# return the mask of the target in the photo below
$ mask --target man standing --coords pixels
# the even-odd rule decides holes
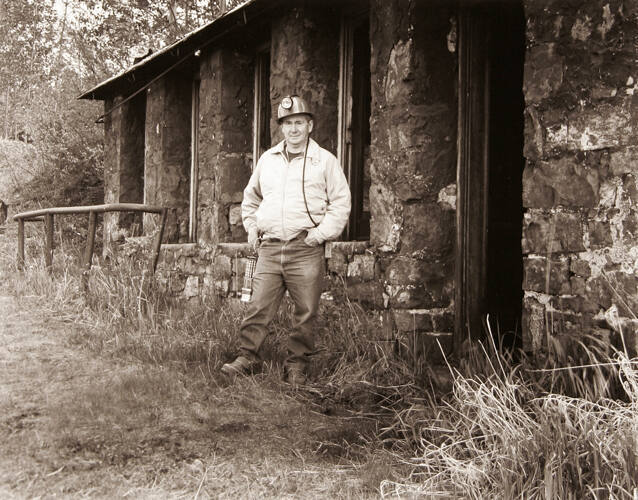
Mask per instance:
[[[248,243],[259,253],[253,281],[253,297],[240,329],[240,354],[234,361],[223,365],[222,373],[246,375],[259,360],[259,349],[268,333],[268,326],[275,314],[287,289],[294,304],[293,328],[288,340],[288,356],[285,363],[285,375],[288,382],[296,385],[305,383],[310,354],[314,351],[314,326],[323,285],[324,267],[324,242],[337,238],[342,232],[347,222],[351,207],[350,191],[341,167],[335,156],[318,145],[310,136],[314,125],[312,111],[301,97],[294,95],[283,98],[278,108],[278,121],[285,139],[261,156],[244,192],[242,207],[242,220],[248,235]]]

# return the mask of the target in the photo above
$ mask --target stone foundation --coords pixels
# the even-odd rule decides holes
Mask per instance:
[[[335,242],[328,245],[327,271],[324,288],[324,299],[336,301],[345,305],[345,301],[357,302],[379,319],[379,332],[371,332],[371,338],[377,337],[381,340],[401,340],[416,347],[419,353],[431,352],[435,359],[443,359],[439,343],[446,354],[450,354],[452,346],[453,312],[450,308],[434,308],[392,309],[389,301],[393,285],[384,285],[379,261],[366,242]],[[213,302],[218,298],[235,302],[240,297],[246,261],[250,254],[248,245],[244,243],[226,243],[215,246],[194,244],[176,245],[163,245],[156,278],[164,290],[184,304]]]

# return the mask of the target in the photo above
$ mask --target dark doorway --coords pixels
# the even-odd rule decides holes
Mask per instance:
[[[461,342],[468,337],[481,339],[485,334],[485,320],[488,316],[491,329],[500,343],[513,348],[519,343],[522,302],[522,262],[521,239],[523,209],[522,205],[523,141],[523,123],[524,101],[522,90],[525,47],[525,20],[521,2],[500,1],[476,3],[462,9],[459,18],[459,138],[457,272],[457,341]]]
[[[525,47],[525,23],[522,5],[504,4],[493,16],[492,25],[501,29],[493,29],[490,59],[490,113],[488,237],[487,309],[500,329],[501,339],[508,344],[515,344],[520,337],[520,321],[522,305],[522,252],[521,248],[522,228],[522,175],[525,161],[523,155],[524,138],[523,131],[524,126],[523,67]]]

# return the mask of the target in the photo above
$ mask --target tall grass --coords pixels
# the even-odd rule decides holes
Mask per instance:
[[[492,346],[474,349],[466,360],[473,372],[450,367],[453,378],[453,391],[437,402],[427,397],[423,403],[399,411],[392,430],[403,436],[402,444],[410,446],[416,456],[409,462],[415,467],[408,482],[385,481],[381,488],[384,496],[421,495],[446,498],[595,498],[636,498],[638,490],[638,361],[629,359],[626,352],[618,351],[601,361],[601,366],[586,366],[590,373],[577,373],[581,367],[536,370],[531,363],[515,364]],[[593,381],[603,373],[614,372],[623,393],[623,401],[601,395],[609,387],[598,387],[596,398],[586,382],[592,379],[590,370],[594,370]],[[567,395],[556,390],[562,388],[580,395]],[[596,354],[580,344],[589,357]]]
[[[45,269],[42,260],[41,231],[36,225],[34,237],[27,239],[27,269],[20,274],[13,268],[10,280],[16,297],[47,297],[44,301],[56,316],[69,315],[91,327],[77,331],[74,340],[99,352],[133,357],[142,361],[160,365],[170,364],[188,370],[195,369],[209,381],[216,382],[221,365],[236,355],[238,334],[245,306],[236,300],[228,301],[215,295],[178,302],[171,295],[171,282],[161,285],[148,271],[148,263],[136,254],[129,258],[122,253],[117,260],[110,263],[95,262],[85,279],[80,265],[81,253],[73,243],[58,234],[52,272]],[[321,320],[317,326],[317,343],[312,372],[313,379],[321,380],[333,397],[347,383],[369,382],[388,383],[402,379],[402,363],[392,360],[374,343],[375,318],[358,305],[347,302],[343,305],[326,300],[321,306]],[[271,334],[263,346],[261,354],[266,366],[265,372],[279,376],[282,362],[286,355],[286,340],[292,321],[294,305],[286,296],[270,328]],[[359,389],[369,394],[375,387],[361,385]]]
[[[80,320],[84,302],[80,289],[79,270],[77,263],[80,257],[77,247],[68,244],[69,240],[61,231],[56,236],[63,251],[57,250],[54,253],[53,265],[51,269],[46,269],[44,261],[44,233],[42,226],[31,223],[25,225],[25,269],[20,272],[17,268],[17,259],[14,244],[17,240],[17,225],[8,223],[0,249],[0,275],[6,292],[11,293],[19,300],[24,302],[38,298],[39,307],[61,319]]]
[[[234,352],[240,311],[231,307],[223,307],[218,297],[211,297],[204,301],[192,301],[193,303],[181,303],[173,301],[169,295],[148,272],[146,262],[140,262],[133,259],[124,259],[114,268],[96,267],[91,271],[86,292],[86,303],[92,314],[103,327],[102,331],[85,340],[95,348],[108,350],[122,356],[132,356],[140,360],[160,365],[170,364],[185,370],[196,369],[208,377],[216,371]]]
[[[586,336],[576,339],[555,338],[549,343],[545,357],[515,359],[492,343],[475,344],[448,369],[452,390],[445,394],[434,391],[418,374],[412,358],[397,354],[391,343],[377,343],[378,320],[356,304],[326,301],[322,304],[313,374],[316,383],[310,391],[295,395],[328,414],[333,403],[352,405],[359,416],[374,418],[383,415],[381,438],[412,471],[403,478],[381,482],[382,496],[418,496],[451,498],[635,498],[638,494],[638,368],[625,351],[615,351],[605,337]],[[124,261],[113,267],[95,265],[84,288],[77,253],[57,251],[52,276],[39,263],[38,248],[31,248],[27,272],[17,273],[11,263],[4,267],[4,277],[17,297],[42,296],[49,309],[88,325],[77,333],[75,341],[98,351],[173,367],[203,376],[206,383],[218,384],[218,368],[236,352],[238,327],[243,313],[241,304],[230,305],[215,297],[189,303],[175,303],[148,273],[146,262]],[[265,374],[280,375],[280,364],[285,354],[285,336],[291,320],[292,304],[286,300],[271,327],[273,333],[264,346]],[[0,254],[3,261],[14,257]]]

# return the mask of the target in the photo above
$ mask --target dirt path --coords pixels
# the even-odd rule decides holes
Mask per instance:
[[[325,415],[286,388],[253,378],[212,387],[165,368],[116,359],[101,359],[73,341],[82,327],[46,316],[36,298],[22,299],[19,306],[15,298],[0,295],[0,443],[0,498],[64,497],[137,498],[377,498],[379,482],[388,476],[388,465],[363,449],[365,430],[374,425],[358,418],[336,418]]]

